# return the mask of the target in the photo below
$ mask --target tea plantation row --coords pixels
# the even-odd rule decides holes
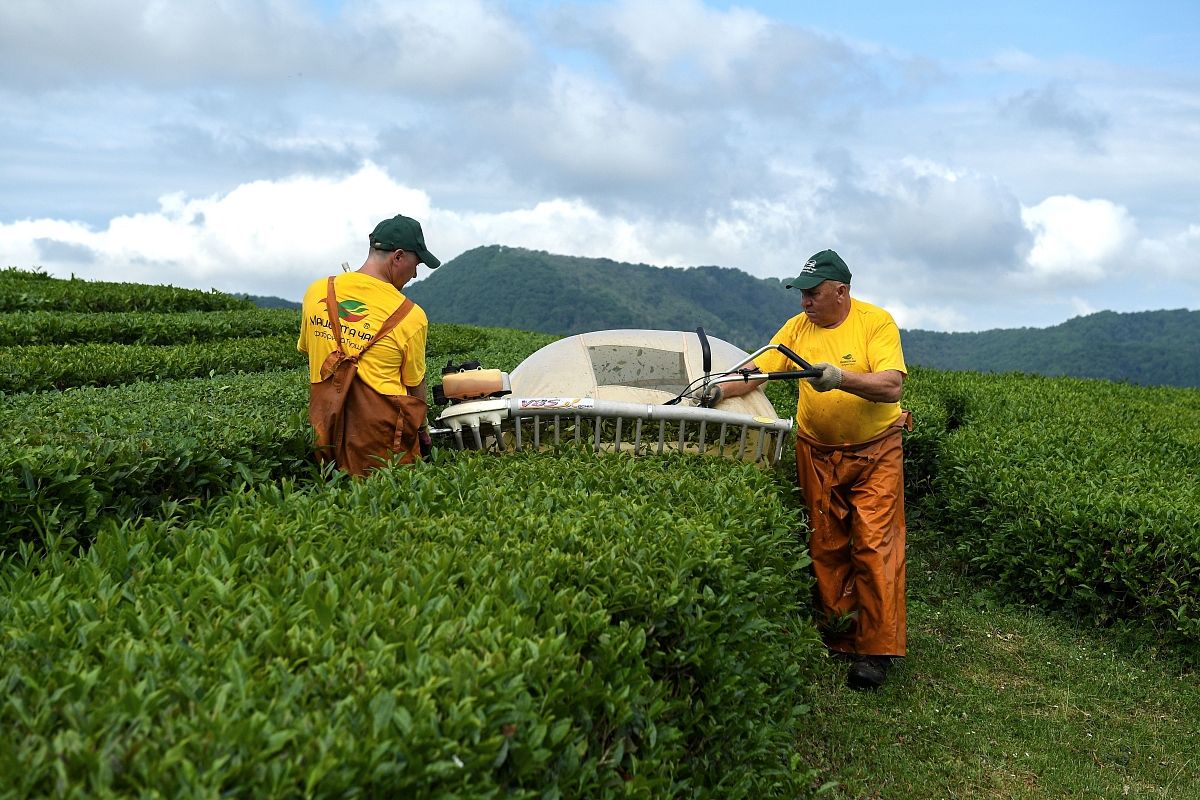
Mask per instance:
[[[786,507],[769,475],[752,467],[702,460],[599,458],[578,452],[495,457],[470,455],[300,489],[287,481],[227,496],[191,522],[168,519],[110,527],[78,558],[52,539],[44,557],[27,550],[0,569],[3,666],[0,670],[0,769],[13,795],[524,797],[797,797],[808,791],[812,776],[792,756],[805,713],[802,696],[822,647],[803,612],[810,585],[797,512]]]
[[[1200,665],[1200,391],[1193,389],[1149,388],[1091,380],[1016,375],[1000,376],[920,370],[910,377],[910,390],[941,405],[948,425],[939,446],[929,494],[921,504],[931,525],[953,540],[964,559],[1004,590],[1049,609],[1061,610],[1102,625],[1147,621],[1163,640],[1178,647],[1187,659]]]
[[[0,397],[0,425],[14,435],[0,443],[0,551],[54,530],[87,542],[104,521],[155,513],[162,504],[212,499],[242,484],[316,475],[307,420],[307,382],[293,334],[176,346],[75,345],[1,348],[13,368],[7,379],[27,390]],[[438,375],[437,365],[452,358],[460,362],[472,355],[511,370],[525,354],[554,338],[543,335],[434,323],[428,350],[432,375]],[[47,376],[68,376],[69,391],[27,391],[45,384]],[[171,372],[215,377],[152,380],[148,377]]]
[[[157,286],[112,282],[58,279],[39,271],[29,271],[8,267],[0,271],[0,312],[52,311],[57,312],[119,312],[142,311],[163,313],[205,311],[253,310],[253,303],[221,292],[186,289],[170,286]]]
[[[240,309],[235,311],[183,312],[98,312],[31,311],[0,313],[0,346],[52,344],[62,345],[95,343],[110,344],[175,345],[224,339],[271,336],[297,336],[297,311],[284,309]]]

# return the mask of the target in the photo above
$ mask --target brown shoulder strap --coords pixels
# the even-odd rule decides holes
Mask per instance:
[[[400,323],[407,315],[416,304],[410,299],[406,298],[404,302],[395,310],[381,326],[361,352],[359,356],[363,353]]]
[[[357,355],[351,356],[345,354],[340,333],[340,326],[334,283],[335,276],[329,276],[327,286],[327,311],[333,331],[336,349],[342,352],[346,358],[357,361],[372,345],[388,333],[400,323],[414,307],[414,302],[408,298],[388,317],[364,348]]]
[[[345,355],[342,345],[342,341],[340,333],[340,314],[339,316],[334,283],[334,276],[329,276],[327,284],[327,313],[331,326],[335,342],[336,349]]]

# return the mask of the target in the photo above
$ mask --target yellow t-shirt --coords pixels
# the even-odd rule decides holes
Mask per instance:
[[[827,362],[849,372],[869,373],[895,369],[907,375],[898,328],[890,314],[881,308],[851,297],[850,313],[841,324],[831,329],[816,326],[802,313],[788,320],[772,339],[772,343],[783,344],[811,364]],[[799,432],[817,441],[832,445],[856,444],[867,441],[881,434],[899,418],[900,403],[876,403],[839,390],[818,393],[806,379],[798,382],[798,396],[796,420]],[[755,362],[762,371],[771,372],[800,369],[781,353],[773,350],[758,357]]]
[[[415,386],[424,381],[426,369],[425,355],[428,326],[427,316],[419,306],[414,306],[404,319],[378,343],[369,350],[359,363],[358,376],[380,394],[403,395],[408,393],[404,386]],[[348,355],[361,352],[384,322],[405,300],[403,294],[390,284],[359,272],[347,272],[335,276],[335,293],[338,304],[343,348]],[[302,302],[302,324],[296,349],[309,355],[310,383],[320,382],[320,367],[336,347],[327,312],[327,278],[322,278],[309,285]]]

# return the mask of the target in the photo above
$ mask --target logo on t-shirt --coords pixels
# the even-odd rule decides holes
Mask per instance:
[[[351,299],[347,299],[338,302],[338,316],[341,321],[350,323],[357,322],[365,318],[368,313],[368,308],[366,304],[358,300]],[[322,299],[320,303],[327,303],[327,299]]]
[[[840,362],[842,366],[852,365],[856,363],[856,359],[854,357],[852,353],[848,353],[841,356]]]

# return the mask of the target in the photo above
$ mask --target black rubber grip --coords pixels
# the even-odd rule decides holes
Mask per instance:
[[[786,356],[799,366],[806,370],[812,369],[812,365],[791,350],[783,344],[776,344],[777,348]]]
[[[778,380],[801,379],[820,377],[823,371],[816,369],[810,368],[798,371],[790,371],[766,373],[764,376],[767,380]]]

